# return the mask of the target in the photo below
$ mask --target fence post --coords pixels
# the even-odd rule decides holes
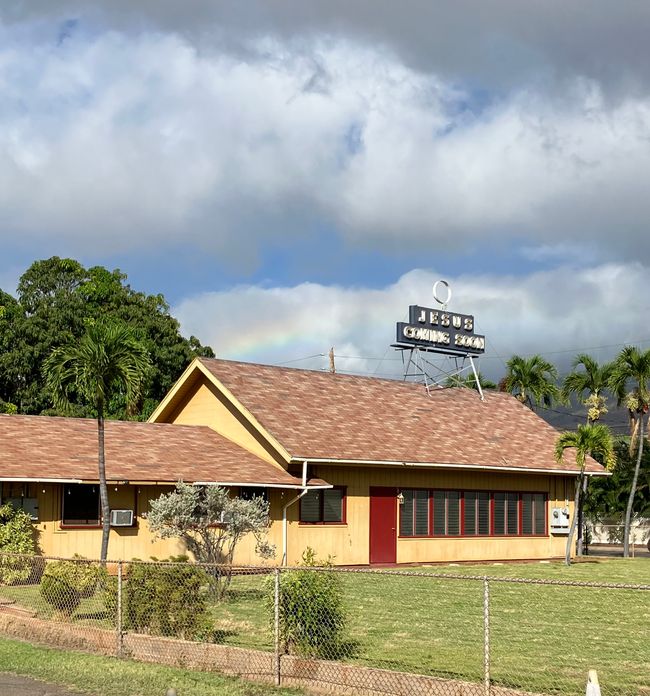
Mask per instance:
[[[490,696],[491,691],[490,666],[490,594],[489,581],[486,575],[484,579],[483,606],[484,638],[484,692],[485,696]]]
[[[122,561],[118,561],[117,566],[117,594],[116,617],[117,647],[117,657],[122,657],[123,651],[123,635],[122,602],[123,580],[123,570]]]
[[[274,578],[274,657],[275,685],[280,687],[281,679],[281,668],[280,645],[280,568],[276,566]]]

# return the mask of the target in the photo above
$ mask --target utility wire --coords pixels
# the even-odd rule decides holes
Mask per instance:
[[[315,354],[282,362],[274,363],[273,366],[281,366],[290,364],[320,357],[324,357],[325,353],[318,353],[320,354]]]
[[[605,344],[597,346],[582,347],[578,347],[554,351],[549,351],[525,353],[516,353],[524,358],[533,355],[547,356],[574,353],[575,355],[582,353],[609,348],[618,348],[629,345],[650,343],[650,338],[640,339],[610,344]],[[337,359],[350,360],[376,361],[378,364],[376,369],[373,373],[337,370],[341,372],[371,376],[377,374],[382,362],[401,362],[401,358],[397,357],[393,358],[387,357],[389,346],[382,357],[374,356],[366,356],[336,355]],[[496,355],[482,355],[477,357],[482,361],[499,360],[505,368],[506,362],[497,349],[492,340],[486,338],[486,341]],[[274,363],[275,366],[279,366],[288,365],[308,360],[326,356],[326,353],[319,353],[281,362]],[[566,376],[569,372],[558,375],[561,377]]]

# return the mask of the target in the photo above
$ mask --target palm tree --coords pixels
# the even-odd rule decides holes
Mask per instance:
[[[631,428],[630,453],[634,451],[635,443],[637,447],[637,458],[625,515],[624,544],[624,556],[629,557],[629,539],[632,513],[643,452],[645,431],[645,421],[650,405],[650,349],[644,352],[633,346],[625,346],[614,361],[609,383],[611,389],[617,398],[618,406],[625,404],[629,411]]]
[[[608,386],[613,367],[611,363],[600,365],[590,356],[586,354],[578,354],[572,364],[573,371],[565,377],[561,392],[561,398],[567,402],[574,393],[587,408],[587,424],[592,424],[603,415],[607,413],[606,402],[603,392]],[[584,369],[576,370],[581,365]]]
[[[569,402],[571,395],[575,394],[587,408],[587,426],[594,423],[607,413],[606,402],[603,392],[607,387],[612,370],[612,366],[609,362],[601,365],[588,354],[578,354],[572,364],[573,370],[565,377],[561,392],[562,401]],[[577,509],[578,523],[577,548],[577,556],[583,556],[583,510],[589,481],[589,477],[584,477]],[[578,370],[579,366],[584,369]]]
[[[535,405],[551,406],[554,400],[560,400],[560,390],[556,384],[557,376],[557,368],[539,355],[533,355],[529,359],[514,354],[506,364],[507,368],[507,375],[500,381],[499,390],[511,393],[522,403],[533,409]]]
[[[88,327],[86,332],[78,342],[55,349],[45,361],[44,366],[46,385],[50,391],[55,405],[63,410],[68,410],[75,400],[86,402],[97,412],[98,464],[102,521],[101,561],[105,561],[107,557],[110,526],[110,511],[106,478],[104,431],[106,409],[112,398],[123,397],[128,411],[136,405],[151,364],[147,351],[134,337],[129,327],[123,324],[112,324],[100,322]]]
[[[577,514],[587,455],[600,457],[608,469],[614,464],[614,448],[611,433],[606,426],[599,424],[589,425],[579,425],[576,432],[566,432],[561,435],[556,442],[555,455],[557,461],[561,463],[565,449],[576,448],[576,462],[580,468],[579,476],[575,491],[574,510],[565,552],[565,565],[571,565],[571,546],[577,523]]]

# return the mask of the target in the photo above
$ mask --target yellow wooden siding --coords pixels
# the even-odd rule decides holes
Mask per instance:
[[[332,555],[336,564],[367,564],[369,560],[369,513],[370,509],[369,488],[375,486],[402,488],[414,487],[470,490],[544,492],[549,496],[549,509],[555,505],[572,507],[573,478],[556,476],[457,471],[415,470],[391,467],[381,468],[318,465],[311,473],[333,484],[347,487],[346,512],[346,525],[311,525],[298,523],[298,505],[289,509],[290,524],[288,550],[289,564],[298,562],[303,551],[308,547],[313,548],[321,559]],[[527,559],[540,559],[563,556],[567,537],[549,535],[545,537],[467,538],[431,539],[397,538],[397,563],[474,560]]]
[[[109,543],[109,557],[116,560],[138,558],[147,559],[153,556],[163,558],[184,553],[184,546],[176,540],[154,540],[149,530],[147,521],[141,516],[148,508],[148,500],[168,490],[166,487],[146,486],[123,486],[109,486],[109,503],[112,509],[134,509],[137,491],[137,524],[133,527],[111,528]],[[87,558],[99,558],[102,532],[100,528],[66,528],[61,525],[62,499],[62,490],[66,484],[39,484],[39,520],[35,525],[39,550],[42,555],[68,557],[77,554]]]
[[[333,557],[335,564],[367,564],[369,560],[369,490],[370,486],[442,488],[470,490],[501,490],[547,492],[549,499],[549,507],[571,505],[574,478],[557,476],[471,472],[432,471],[324,465],[313,468],[312,473],[336,485],[346,486],[346,523],[341,525],[312,525],[299,523],[299,502],[288,508],[288,564],[298,563],[304,550],[311,546],[320,558]],[[510,537],[502,538],[463,538],[433,539],[397,538],[397,563],[407,563],[531,559],[544,559],[563,555],[567,536],[549,536],[541,538]],[[110,505],[114,509],[133,509],[137,494],[137,526],[133,528],[112,528],[108,554],[112,559],[161,558],[187,553],[183,543],[173,539],[161,540],[153,538],[143,514],[148,510],[150,500],[172,488],[163,486],[129,486],[109,486]],[[61,506],[62,484],[41,484],[38,489],[39,506],[38,541],[41,553],[56,556],[70,556],[76,553],[88,558],[98,558],[101,542],[101,529],[66,529],[61,526]],[[282,507],[296,496],[296,491],[270,489],[271,520],[268,539],[276,548],[275,558],[264,561],[255,553],[255,538],[251,534],[240,543],[235,558],[236,564],[280,564],[282,551]]]
[[[112,509],[134,509],[137,494],[136,527],[111,528],[109,543],[109,558],[117,560],[129,560],[135,558],[146,560],[152,557],[162,559],[182,554],[189,554],[184,544],[176,539],[158,539],[153,536],[144,515],[149,510],[149,501],[172,489],[172,486],[126,486],[109,486],[109,502]],[[39,504],[39,520],[34,524],[39,551],[42,555],[68,557],[76,554],[93,559],[99,557],[101,546],[101,528],[67,528],[61,525],[61,500],[64,484],[39,484],[38,492]],[[255,552],[255,538],[250,535],[239,544],[236,562],[244,564],[258,564],[263,562]],[[281,507],[290,496],[295,496],[295,491],[285,492],[273,490],[270,497],[273,518],[281,514]],[[273,524],[269,531],[269,539],[276,547],[276,558],[264,562],[272,564],[279,563],[281,552],[280,546],[282,537],[280,524]]]
[[[204,376],[197,380],[185,394],[176,407],[165,420],[167,422],[185,425],[204,425],[210,427],[225,437],[264,460],[283,467],[279,456],[260,434],[244,417]]]

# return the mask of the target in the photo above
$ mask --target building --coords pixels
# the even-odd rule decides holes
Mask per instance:
[[[109,555],[121,558],[163,556],[182,551],[177,545],[151,540],[144,516],[149,500],[178,481],[229,486],[235,495],[253,491],[268,496],[271,517],[270,540],[277,548],[276,562],[296,563],[307,546],[338,564],[399,563],[553,558],[563,556],[578,467],[568,454],[560,464],[553,458],[557,431],[510,395],[487,392],[483,402],[473,390],[455,388],[426,389],[413,383],[201,358],[193,361],[147,423],[107,423],[107,474],[111,482],[111,506],[135,510],[133,527],[114,529]],[[83,501],[96,483],[95,421],[12,416],[0,416],[0,443],[0,473],[4,498],[22,496],[37,502],[41,549],[47,554],[95,556],[99,547],[98,512],[91,516],[65,502],[67,495]],[[251,543],[238,551],[237,562],[256,562]],[[606,474],[600,465],[589,459],[588,475]]]
[[[150,533],[145,516],[151,499],[171,490],[177,481],[226,486],[236,493],[274,489],[290,492],[292,496],[303,489],[302,481],[241,448],[207,427],[193,427],[133,422],[107,421],[105,437],[106,463],[110,509],[133,512],[110,530],[109,553],[114,559],[165,557],[185,553],[184,546],[172,540],[155,540]],[[69,557],[76,553],[88,558],[98,557],[101,544],[101,526],[97,461],[97,424],[95,420],[38,416],[0,415],[0,480],[2,499],[26,510],[32,516],[40,550],[44,555]]]

